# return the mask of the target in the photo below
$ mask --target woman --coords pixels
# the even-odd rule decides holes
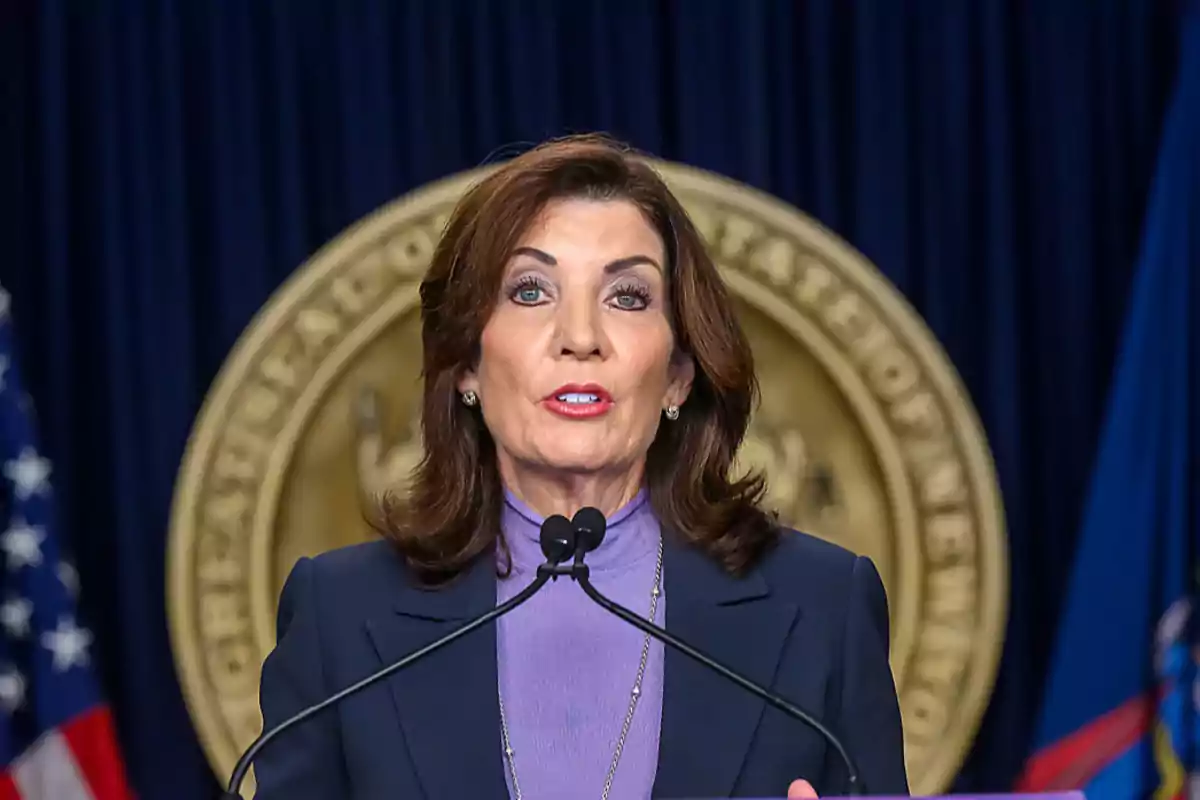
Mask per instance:
[[[543,560],[537,538],[542,518],[594,505],[609,518],[607,537],[588,560],[597,589],[814,713],[844,739],[871,793],[906,794],[900,713],[888,661],[887,602],[872,562],[797,531],[784,530],[760,507],[763,479],[730,475],[756,397],[752,358],[717,270],[684,211],[657,175],[622,146],[596,136],[548,142],[506,164],[467,193],[449,222],[421,289],[424,359],[423,458],[409,496],[382,508],[383,539],[299,561],[286,583],[279,612],[278,645],[264,665],[260,703],[268,727],[483,613],[527,585]],[[611,798],[836,795],[846,790],[844,768],[818,734],[598,608],[570,580],[552,582],[516,611],[306,723],[263,751],[256,768],[260,798]]]

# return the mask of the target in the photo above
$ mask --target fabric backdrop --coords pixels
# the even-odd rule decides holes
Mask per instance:
[[[119,3],[15,0],[0,10],[0,280],[10,292],[22,354],[63,506],[64,527],[78,555],[83,598],[133,780],[146,800],[206,799],[216,788],[181,701],[166,632],[164,558],[169,501],[184,442],[207,387],[250,317],[293,269],[342,228],[405,190],[483,162],[499,149],[571,131],[606,129],[659,156],[714,170],[779,196],[821,220],[872,259],[923,315],[959,369],[980,411],[999,468],[1012,548],[1012,611],[994,702],[957,786],[961,789],[1003,789],[1014,779],[1028,746],[1125,308],[1162,116],[1176,63],[1178,3],[1146,0],[1013,3],[1000,0],[922,2],[558,0],[383,0]]]

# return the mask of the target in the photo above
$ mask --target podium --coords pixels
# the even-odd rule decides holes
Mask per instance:
[[[1086,796],[1081,791],[1067,791],[1063,792],[1039,793],[995,793],[975,794],[904,796],[870,796],[872,800],[1086,800]],[[819,800],[856,800],[856,798],[831,797],[827,798],[823,797]],[[787,800],[781,797],[773,798],[755,798],[752,800]],[[678,800],[710,800],[706,798],[681,798]]]

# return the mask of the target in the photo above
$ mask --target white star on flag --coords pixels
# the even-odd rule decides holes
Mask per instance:
[[[30,623],[33,612],[33,605],[29,600],[18,597],[10,597],[0,608],[0,623],[11,637],[18,638],[24,638],[30,634]]]
[[[56,574],[59,580],[73,599],[77,597],[79,592],[79,578],[77,570],[70,562],[64,561],[60,561],[56,567]]]
[[[0,674],[0,705],[7,713],[12,714],[24,704],[26,691],[26,681],[18,671],[7,665]]]
[[[52,470],[49,460],[38,455],[37,451],[30,447],[25,447],[16,459],[7,461],[4,465],[4,474],[14,485],[14,493],[17,499],[25,500],[36,494],[45,494],[49,492],[49,478]]]
[[[17,570],[24,566],[36,566],[41,564],[42,558],[40,546],[46,535],[44,530],[40,527],[30,525],[19,519],[15,519],[13,524],[4,534],[0,535],[0,548],[6,552],[9,570]]]
[[[93,638],[90,632],[77,626],[72,618],[65,616],[60,618],[56,630],[44,632],[40,642],[53,653],[53,669],[57,672],[64,672],[74,666],[85,666],[88,662],[87,650]]]
[[[44,458],[37,437],[39,426],[33,400],[22,390],[23,382],[8,294],[0,286],[0,752],[0,798],[122,800],[132,798],[100,675],[94,673],[93,645],[99,646],[92,632],[82,627],[86,617],[73,596],[78,580],[55,522],[55,490],[50,459]]]

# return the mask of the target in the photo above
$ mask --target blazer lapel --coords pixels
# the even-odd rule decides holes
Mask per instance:
[[[387,680],[408,749],[426,797],[498,798],[507,796],[501,753],[497,683],[495,625],[484,626]],[[495,574],[491,559],[482,558],[453,585],[433,592],[407,587],[399,594],[394,614],[371,621],[367,626],[382,664],[391,663],[442,636],[495,606]]]
[[[704,666],[668,647],[665,653],[665,677],[659,763],[653,797],[686,798],[731,796],[765,705],[763,701]],[[782,649],[797,616],[797,606],[771,599],[766,581],[755,571],[740,579],[731,577],[699,552],[668,537],[664,558],[666,593],[666,628],[701,651],[764,686],[771,687]]]

